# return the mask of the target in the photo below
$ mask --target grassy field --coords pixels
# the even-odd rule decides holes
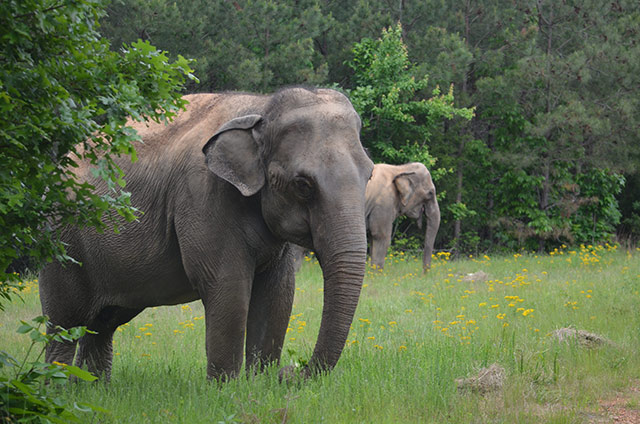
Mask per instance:
[[[211,423],[226,422],[267,423],[564,423],[607,422],[597,401],[637,385],[640,371],[640,251],[608,246],[567,248],[546,255],[522,254],[449,261],[446,254],[438,255],[430,272],[423,276],[420,261],[403,255],[389,256],[384,271],[370,269],[366,275],[361,298],[344,353],[333,372],[298,385],[278,384],[276,367],[256,376],[242,377],[220,386],[205,381],[205,348],[203,310],[199,302],[179,306],[148,309],[130,323],[119,328],[114,341],[115,354],[111,384],[85,383],[58,389],[61,396],[91,403],[110,410],[110,414],[86,415],[87,422],[122,423]],[[308,260],[298,275],[295,303],[282,360],[283,366],[310,358],[318,330],[322,305],[322,274],[315,260]],[[27,320],[40,313],[36,280],[25,282],[24,302],[13,301],[0,316],[0,348],[18,357],[25,354],[29,340],[15,332],[20,319]],[[471,377],[493,363],[505,369],[503,386],[488,391],[460,390],[455,379]],[[603,336],[604,342],[596,346],[586,345],[578,338],[559,343],[552,331],[569,327]],[[468,281],[467,274],[485,272],[485,281]],[[640,395],[628,401],[627,407],[640,410]]]

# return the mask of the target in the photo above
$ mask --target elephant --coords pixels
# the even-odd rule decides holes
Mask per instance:
[[[434,242],[440,223],[440,212],[435,189],[430,173],[423,164],[414,162],[401,165],[375,164],[373,174],[367,185],[366,192],[366,226],[371,236],[371,263],[379,268],[383,268],[386,254],[391,242],[393,221],[400,215],[405,215],[418,220],[418,228],[422,227],[422,214],[426,214],[427,224],[423,256],[423,271],[430,269]],[[298,245],[292,244],[291,249],[294,259],[294,265],[296,273],[301,267],[306,249]]]
[[[391,242],[393,221],[401,214],[417,220],[418,228],[422,227],[422,213],[426,216],[426,227],[423,257],[423,271],[426,272],[431,267],[431,258],[436,235],[440,224],[440,211],[436,195],[436,190],[430,174],[426,167],[421,163],[414,162],[401,165],[375,164],[372,176],[366,187],[366,225],[371,237],[371,264],[383,269],[386,254]]]
[[[294,298],[295,282],[289,241],[316,251],[324,273],[323,307],[320,328],[312,356],[304,368],[281,368],[279,377],[308,376],[333,369],[341,355],[359,299],[366,264],[365,187],[374,167],[360,143],[361,120],[346,96],[334,90],[305,87],[288,87],[268,95],[244,93],[204,93],[184,96],[189,105],[170,124],[129,121],[143,141],[137,148],[137,162],[124,158],[115,159],[124,172],[132,205],[144,213],[135,221],[121,224],[118,232],[70,226],[61,229],[61,236],[74,263],[53,261],[46,264],[39,275],[42,310],[52,324],[47,331],[56,332],[55,327],[85,326],[96,334],[86,334],[76,342],[54,342],[46,349],[45,360],[79,365],[109,381],[112,365],[112,342],[114,331],[148,307],[187,303],[201,298],[205,310],[207,377],[222,382],[239,375],[244,361],[247,370],[262,370],[266,365],[279,363]],[[105,183],[93,176],[90,165],[82,160],[74,170],[75,177],[92,185],[98,195],[109,193]]]

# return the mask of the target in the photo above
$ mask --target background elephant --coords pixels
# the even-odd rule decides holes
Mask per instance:
[[[371,262],[378,267],[384,267],[385,256],[391,242],[393,222],[401,214],[417,220],[418,228],[422,227],[422,213],[426,215],[426,227],[423,258],[423,270],[427,271],[430,266],[435,238],[440,224],[440,212],[436,196],[436,191],[430,173],[422,163],[409,163],[402,165],[376,164],[371,178],[367,185],[366,192],[366,224],[371,236]]]
[[[40,292],[43,311],[54,325],[68,327],[84,325],[98,333],[84,336],[79,342],[76,363],[109,379],[112,359],[112,337],[116,328],[150,306],[176,304],[201,299],[205,308],[207,373],[210,378],[224,379],[239,373],[245,355],[248,367],[279,360],[294,297],[294,275],[288,240],[314,250],[322,263],[324,277],[324,303],[321,325],[315,348],[304,374],[333,368],[340,357],[358,301],[366,262],[365,187],[373,168],[359,141],[360,119],[347,98],[334,90],[290,88],[268,96],[245,94],[198,94],[185,97],[191,104],[170,124],[132,123],[142,137],[137,163],[123,157],[118,163],[125,173],[132,204],[145,213],[137,221],[122,225],[119,234],[72,227],[62,229],[69,255],[83,264],[48,263],[40,274]],[[72,364],[76,348],[74,343],[56,343],[48,347],[46,360]],[[108,193],[104,183],[94,178],[85,162],[74,173],[94,185],[99,194]]]

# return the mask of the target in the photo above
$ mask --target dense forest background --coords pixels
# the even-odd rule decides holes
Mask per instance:
[[[187,82],[187,92],[234,90],[270,92],[284,85],[307,84],[340,88],[350,95],[365,124],[361,138],[376,162],[401,163],[411,160],[424,161],[436,178],[443,220],[435,248],[467,253],[505,249],[549,250],[563,244],[603,242],[613,237],[634,242],[640,237],[640,124],[640,4],[635,0],[608,1],[502,0],[359,0],[353,1],[309,0],[113,0],[100,30],[114,48],[141,38],[170,54],[196,59],[192,66],[200,82]],[[396,224],[396,247],[419,247],[415,224],[402,220]]]

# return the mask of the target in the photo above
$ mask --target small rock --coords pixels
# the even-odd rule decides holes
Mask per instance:
[[[474,273],[470,273],[462,277],[461,281],[464,282],[483,282],[488,280],[488,274],[482,271],[479,271]]]

